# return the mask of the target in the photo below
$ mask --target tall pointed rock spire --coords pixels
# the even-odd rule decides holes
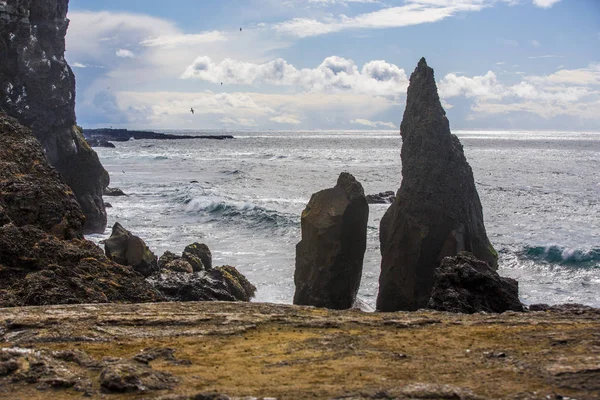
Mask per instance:
[[[381,222],[380,234],[382,261],[377,309],[383,311],[413,310],[427,306],[433,285],[433,274],[444,256],[452,256],[463,250],[472,252],[475,256],[497,268],[497,255],[488,239],[484,225],[481,203],[476,190],[472,171],[465,158],[462,146],[457,137],[451,134],[447,117],[439,99],[433,71],[422,57],[410,79],[406,108],[401,126],[402,143],[402,183],[395,202],[386,213]]]

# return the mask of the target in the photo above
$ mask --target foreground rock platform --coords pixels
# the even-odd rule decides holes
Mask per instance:
[[[385,313],[364,313],[356,310],[340,311],[272,304],[211,302],[207,303],[188,303],[77,305],[0,309],[0,398],[55,399],[80,398],[83,393],[92,398],[117,399],[219,399],[244,397],[290,399],[391,399],[418,398],[459,399],[555,399],[564,398],[591,399],[600,397],[600,310],[578,307],[551,308],[542,312],[462,315],[428,311]]]

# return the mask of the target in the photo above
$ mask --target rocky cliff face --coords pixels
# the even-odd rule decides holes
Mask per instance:
[[[456,255],[459,251],[469,251],[495,269],[497,268],[497,255],[487,237],[480,200],[477,193],[471,168],[465,158],[462,146],[457,137],[451,134],[448,120],[439,99],[432,69],[421,59],[410,80],[406,108],[401,126],[402,146],[402,182],[395,201],[382,220],[380,234],[382,254],[382,267],[377,307],[380,311],[413,310],[427,306],[431,294],[435,271],[444,257]]]
[[[366,249],[367,227],[369,211],[368,204],[361,184],[350,173],[341,173],[335,187],[314,194],[302,214],[302,239],[296,248],[296,266],[294,279],[296,287],[294,298],[294,304],[340,309],[347,309],[353,306],[360,285],[364,254]]]
[[[0,0],[0,105],[0,109],[30,128],[45,150],[46,158],[61,174],[66,183],[71,187],[86,217],[85,232],[103,232],[106,226],[106,215],[102,198],[102,188],[109,185],[108,173],[102,167],[96,154],[86,143],[81,133],[76,127],[75,106],[75,76],[64,58],[66,33],[69,22],[67,18],[68,0]]]
[[[131,268],[111,262],[96,245],[83,239],[83,223],[85,218],[70,188],[63,183],[55,169],[48,164],[41,146],[28,130],[15,120],[0,112],[0,307],[53,304],[162,301],[164,297]]]

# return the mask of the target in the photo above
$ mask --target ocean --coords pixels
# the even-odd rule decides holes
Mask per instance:
[[[300,238],[300,214],[314,192],[334,186],[340,172],[349,171],[362,183],[366,194],[398,189],[401,181],[400,138],[398,131],[243,131],[239,132],[179,131],[160,131],[175,134],[233,134],[235,140],[134,140],[116,144],[116,149],[96,148],[101,161],[111,176],[111,187],[119,187],[130,196],[104,198],[114,206],[108,209],[109,226],[104,234],[87,237],[97,242],[110,236],[110,227],[117,221],[144,240],[159,257],[166,250],[181,252],[186,245],[195,242],[207,243],[213,253],[213,265],[234,265],[258,288],[255,300],[259,302],[292,303],[295,247]],[[499,253],[499,274],[519,280],[520,299],[525,303],[581,303],[600,308],[600,132],[456,131],[472,169],[482,203],[488,236]],[[367,307],[375,307],[381,258],[378,237],[378,223],[389,205],[370,205],[367,246],[359,297]]]

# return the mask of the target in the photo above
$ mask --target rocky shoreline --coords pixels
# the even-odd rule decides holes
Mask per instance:
[[[110,180],[90,144],[110,146],[110,141],[196,139],[228,139],[232,136],[179,136],[117,129],[81,130],[75,123],[74,75],[64,59],[68,0],[0,1],[0,52],[16,62],[0,72],[0,85],[7,88],[0,102],[0,308],[0,324],[0,398],[57,398],[88,397],[185,399],[268,398],[402,399],[407,398],[471,399],[590,399],[600,397],[600,310],[578,305],[524,307],[519,300],[517,281],[497,275],[497,254],[488,239],[474,179],[459,139],[452,134],[437,92],[433,71],[422,58],[411,76],[402,125],[402,181],[398,191],[366,196],[359,180],[343,171],[334,187],[314,193],[301,216],[302,237],[296,248],[295,306],[248,303],[257,289],[234,266],[213,266],[210,249],[202,243],[191,243],[180,255],[168,252],[157,258],[143,240],[117,223],[103,249],[84,238],[84,234],[106,230],[105,196],[126,194],[109,186]],[[380,225],[382,262],[376,314],[353,309],[361,279],[370,202],[391,204]]]
[[[600,311],[580,306],[553,307],[539,312],[464,315],[430,311],[383,313],[365,313],[355,310],[337,311],[307,307],[251,303],[194,302],[186,303],[75,305],[0,309],[0,398],[65,399],[86,395],[92,398],[147,399],[225,399],[229,398],[334,399],[595,399],[600,395]]]

